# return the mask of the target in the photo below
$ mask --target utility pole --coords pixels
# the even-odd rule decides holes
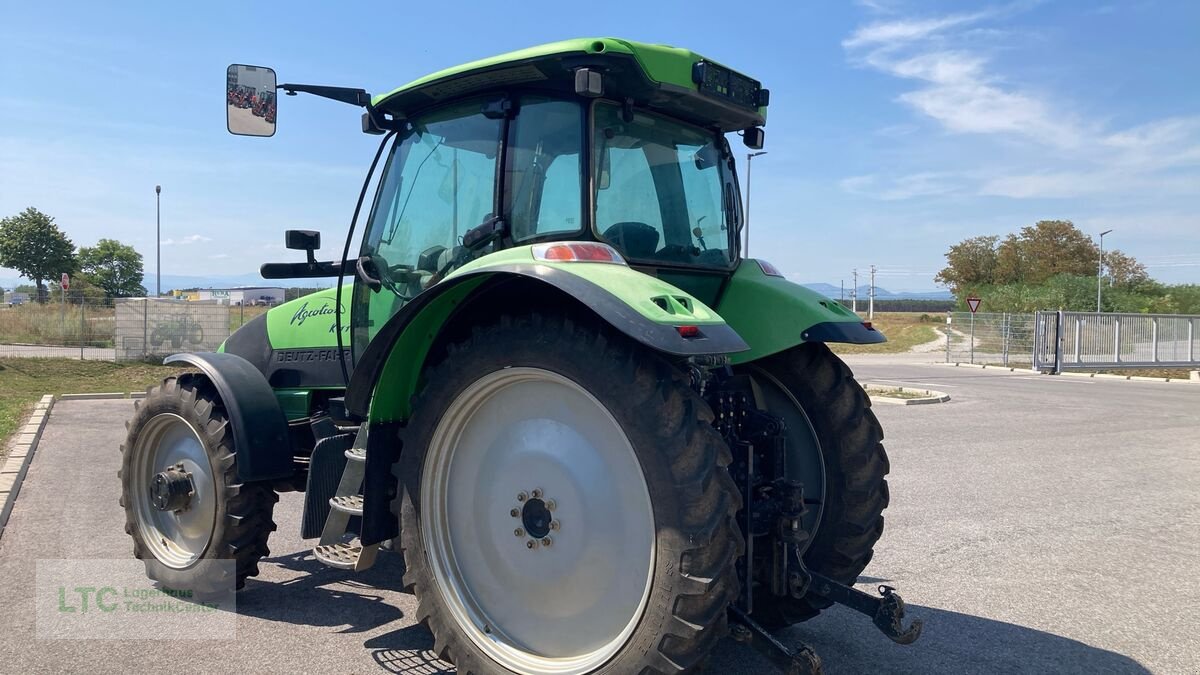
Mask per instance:
[[[743,252],[743,257],[748,257],[749,253],[749,245],[750,237],[749,233],[750,213],[751,167],[753,158],[767,154],[766,150],[747,154],[746,183],[746,199],[743,229],[745,230],[745,243]]]
[[[1097,293],[1096,312],[1101,314],[1101,284],[1103,273],[1103,237],[1114,230],[1110,229],[1100,233],[1099,238],[1099,256],[1097,280]]]
[[[873,263],[870,267],[870,285],[869,300],[868,319],[873,319],[873,311],[875,295],[875,279],[876,267]]]
[[[845,295],[844,282],[843,278],[840,282],[840,294],[839,303],[844,304]]]
[[[161,186],[157,184],[155,188],[156,194],[156,297],[161,297],[161,232],[160,209],[160,202]]]
[[[857,313],[857,271],[856,267],[853,271],[853,283],[851,291],[852,305],[852,312]]]

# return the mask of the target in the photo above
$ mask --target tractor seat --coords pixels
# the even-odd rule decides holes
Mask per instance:
[[[660,235],[657,229],[645,223],[632,221],[615,223],[603,232],[603,238],[612,244],[623,254],[629,257],[643,259],[652,257],[657,251]]]

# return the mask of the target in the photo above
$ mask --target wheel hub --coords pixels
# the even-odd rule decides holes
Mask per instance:
[[[543,500],[535,498],[527,501],[522,510],[522,523],[530,536],[537,539],[541,539],[549,535],[552,516]]]
[[[153,477],[149,490],[152,503],[158,511],[182,512],[190,509],[192,497],[195,493],[195,487],[191,473],[185,471],[181,462],[164,471],[160,472]]]

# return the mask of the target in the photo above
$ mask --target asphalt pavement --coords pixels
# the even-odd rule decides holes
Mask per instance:
[[[1200,673],[1200,415],[1200,385],[1060,377],[918,364],[921,359],[852,357],[850,361],[862,381],[923,387],[951,393],[950,403],[922,406],[875,406],[887,435],[892,500],[883,537],[859,585],[865,591],[883,583],[897,587],[909,605],[909,616],[926,622],[923,637],[911,646],[893,645],[863,616],[839,607],[778,634],[785,643],[806,642],[823,658],[828,673],[1114,672]],[[318,565],[298,536],[301,499],[284,494],[275,512],[279,530],[270,538],[271,555],[238,598],[236,639],[222,641],[38,640],[33,600],[36,559],[121,558],[132,555],[118,502],[118,451],[131,405],[129,401],[61,401],[56,405],[0,545],[0,670],[14,673],[74,670],[123,673],[145,663],[179,672],[442,672],[427,631],[414,624],[415,600],[398,590],[402,567],[396,554],[383,554],[374,568],[358,575]],[[767,663],[749,649],[726,639],[713,654],[709,673],[770,673]]]

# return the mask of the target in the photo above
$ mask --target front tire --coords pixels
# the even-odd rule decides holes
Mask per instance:
[[[242,588],[247,577],[258,575],[258,561],[269,554],[267,539],[276,526],[272,520],[273,507],[279,498],[268,484],[239,482],[233,440],[219,395],[203,375],[184,374],[165,378],[161,385],[151,389],[144,400],[135,403],[135,415],[127,424],[127,440],[121,447],[122,459],[118,475],[123,486],[120,501],[126,516],[125,532],[133,539],[134,556],[146,562],[147,576],[174,589],[194,591],[198,596],[218,596]],[[161,498],[164,476],[181,484],[193,494],[165,509],[154,501]],[[210,562],[223,560],[233,561],[232,566]]]
[[[436,653],[466,673],[677,673],[697,665],[726,630],[726,607],[739,590],[733,563],[744,548],[734,517],[741,499],[726,470],[732,455],[711,424],[712,414],[690,387],[684,374],[655,355],[598,325],[532,316],[503,319],[449,349],[444,359],[426,374],[398,467],[403,490],[397,499],[406,576],[419,601],[418,617],[433,633]]]

